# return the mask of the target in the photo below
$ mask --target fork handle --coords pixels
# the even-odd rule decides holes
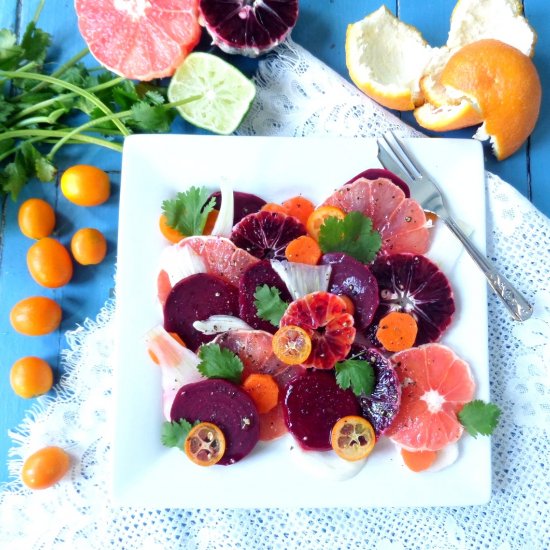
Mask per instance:
[[[499,297],[516,320],[520,321],[524,321],[530,318],[533,311],[532,307],[523,296],[495,267],[474,245],[465,233],[460,228],[452,218],[448,217],[443,217],[442,219],[451,231],[461,242],[471,257],[485,275],[492,289]]]

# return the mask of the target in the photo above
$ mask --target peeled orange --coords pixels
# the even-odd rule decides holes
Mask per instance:
[[[539,114],[541,93],[540,82],[536,69],[530,58],[533,54],[537,36],[523,15],[522,4],[516,0],[459,0],[452,13],[447,44],[440,48],[433,48],[428,45],[418,30],[398,20],[384,6],[360,21],[349,26],[346,41],[346,60],[351,79],[369,96],[386,107],[402,110],[412,110],[419,125],[432,131],[448,131],[481,124],[474,138],[490,139],[496,156],[501,160],[514,153],[532,132]]]

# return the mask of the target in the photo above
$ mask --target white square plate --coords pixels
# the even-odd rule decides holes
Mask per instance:
[[[366,168],[379,167],[374,139],[233,137],[164,135],[126,138],[124,147],[120,209],[117,280],[117,332],[113,496],[117,504],[164,508],[313,507],[425,506],[480,504],[489,501],[491,489],[490,438],[462,436],[458,461],[440,472],[414,474],[402,464],[390,441],[380,442],[359,475],[346,481],[324,481],[304,473],[290,457],[291,436],[256,447],[249,457],[230,467],[199,468],[191,463],[179,450],[163,448],[160,439],[162,418],[160,372],[148,358],[143,335],[162,318],[156,298],[156,279],[159,254],[166,244],[157,228],[162,202],[192,184],[216,189],[223,176],[239,190],[255,193],[270,201],[280,201],[300,193],[314,201],[321,201],[340,185]],[[489,400],[486,284],[484,278],[445,227],[436,229],[429,256],[441,266],[453,285],[457,306],[456,318],[442,340],[470,363],[477,385],[476,398]],[[478,247],[485,251],[485,201],[482,147],[473,140],[415,139],[409,141],[412,150],[442,186],[456,217],[470,230]]]

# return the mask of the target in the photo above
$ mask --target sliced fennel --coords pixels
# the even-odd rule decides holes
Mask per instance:
[[[233,225],[234,213],[234,196],[232,187],[226,179],[222,178],[220,183],[221,197],[221,204],[219,214],[211,233],[212,235],[226,237],[229,239]]]
[[[169,278],[171,285],[173,286],[182,279],[197,273],[205,273],[207,270],[205,262],[190,246],[186,245],[185,240],[168,247],[163,250],[160,257],[160,269],[165,271]]]
[[[327,291],[332,270],[332,265],[320,265],[314,266],[305,264],[283,261],[271,260],[271,266],[283,281],[287,287],[294,301],[295,300],[313,292],[322,291]]]
[[[200,332],[207,335],[211,335],[239,329],[252,330],[251,326],[241,319],[237,317],[226,315],[212,315],[208,319],[200,321],[196,321],[193,323],[193,327]]]

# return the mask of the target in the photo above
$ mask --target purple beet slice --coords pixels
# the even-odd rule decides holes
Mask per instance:
[[[237,462],[249,454],[259,440],[259,416],[256,408],[250,396],[239,387],[226,380],[220,379],[209,379],[185,385],[177,393],[171,409],[171,421],[177,421],[184,419],[193,424],[197,421],[202,422],[210,422],[221,428],[226,440],[226,450],[218,464],[227,465]]]
[[[360,408],[354,393],[350,390],[343,390],[337,385],[333,371],[309,370],[288,384],[283,404],[285,419],[288,429],[301,447],[307,450],[315,450],[322,451],[331,449],[330,437],[332,428],[337,421],[344,416],[360,414]]]
[[[371,266],[372,271],[378,282],[380,303],[374,317],[373,331],[380,319],[391,311],[397,311],[409,313],[414,317],[418,325],[418,333],[414,346],[437,341],[451,322],[455,309],[454,297],[452,289],[447,278],[437,265],[423,255],[403,254],[396,254],[377,258]]]
[[[396,185],[402,189],[406,197],[410,199],[410,190],[408,185],[404,181],[391,171],[384,169],[374,168],[370,168],[358,174],[349,180],[346,184],[350,184],[361,178],[365,178],[371,180],[375,180],[379,178],[385,178],[390,180]]]
[[[258,212],[266,203],[266,201],[256,195],[238,191],[233,191],[234,201],[234,210],[233,225],[237,224],[244,217],[249,214]],[[212,193],[211,198],[215,198],[215,203],[214,208],[219,210],[221,206],[221,191]]]
[[[333,265],[328,291],[333,294],[349,296],[355,307],[354,317],[357,330],[363,330],[371,323],[379,303],[378,292],[378,285],[376,279],[367,266],[355,259],[343,253],[329,253],[322,256],[320,263]]]
[[[296,23],[298,15],[298,0],[200,0],[199,5],[200,22],[212,37],[212,43],[227,53],[244,55],[250,57],[255,57],[272,49],[284,40]]]
[[[293,300],[285,284],[279,276],[273,269],[269,260],[263,260],[249,267],[245,272],[241,278],[239,286],[239,305],[240,317],[251,326],[256,329],[265,331],[273,334],[279,329],[268,321],[264,320],[257,316],[257,310],[254,295],[258,286],[266,285],[277,288],[280,292],[281,299],[289,303]]]
[[[196,350],[203,344],[212,340],[215,335],[205,335],[195,329],[192,324],[198,320],[205,320],[212,315],[227,315],[238,316],[239,312],[238,301],[238,292],[237,288],[214,275],[203,273],[198,273],[183,279],[176,284],[169,293],[164,306],[164,328],[169,332],[175,332],[181,337],[189,349]]]
[[[256,257],[262,259],[270,259],[285,260],[285,249],[289,242],[307,233],[303,224],[293,217],[276,212],[261,211],[246,216],[234,227],[230,237],[234,244]]]
[[[363,417],[367,419],[373,427],[377,438],[384,434],[393,421],[399,410],[401,398],[401,387],[398,376],[389,360],[374,348],[368,348],[358,345],[354,345],[350,354],[350,358],[367,361],[372,365],[375,376],[375,385],[372,394],[359,396],[358,398]]]

